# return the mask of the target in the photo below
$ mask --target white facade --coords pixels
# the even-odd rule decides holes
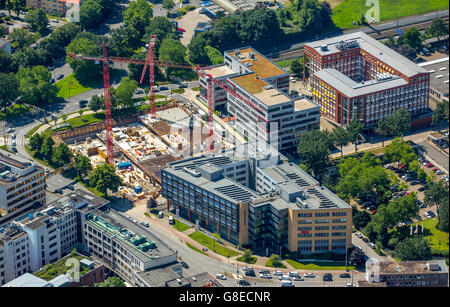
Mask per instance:
[[[10,227],[0,232],[0,286],[1,286],[25,273],[30,271],[30,258],[29,249],[30,241],[28,235],[24,232],[16,227]]]

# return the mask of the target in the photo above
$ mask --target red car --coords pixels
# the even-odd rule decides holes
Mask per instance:
[[[376,210],[372,210],[371,213],[373,215],[378,211]]]
[[[436,172],[439,170],[437,168],[432,168],[434,169],[431,171]]]
[[[427,166],[429,168],[435,166],[431,163],[427,163],[426,167]]]
[[[186,32],[186,30],[182,28],[178,28],[177,31],[182,32]]]

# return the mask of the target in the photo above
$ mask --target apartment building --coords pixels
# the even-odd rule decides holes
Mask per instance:
[[[170,163],[162,172],[162,196],[166,198],[169,204],[178,209],[181,216],[213,232],[219,233],[223,239],[237,245],[249,245],[254,248],[268,248],[277,251],[281,248],[306,254],[330,252],[345,253],[345,248],[351,247],[351,207],[294,164],[288,162],[286,158],[272,148],[262,151],[259,146],[256,151],[251,148],[251,144],[245,144],[243,150],[238,147],[215,156],[200,156]]]
[[[80,0],[26,0],[26,6],[35,9],[42,8],[45,12],[50,13],[56,13],[62,15],[60,16],[65,15],[68,10],[76,3],[78,3],[76,4],[83,2]]]
[[[430,260],[428,261],[412,261],[390,262],[383,262],[379,263],[379,269],[375,271],[373,270],[366,273],[366,280],[370,283],[385,283],[387,287],[448,287],[449,281],[448,269],[445,260]]]
[[[15,225],[11,225],[11,226],[0,228],[0,286],[1,286],[25,273],[30,271],[30,254],[29,250],[30,244],[30,240],[28,234],[19,227]]]
[[[207,71],[213,79],[223,82],[238,95],[236,96],[213,84],[213,91],[212,95],[214,107],[225,106],[229,115],[236,117],[234,127],[250,141],[261,140],[270,144],[281,151],[290,151],[296,148],[300,135],[307,131],[318,127],[320,120],[320,111],[318,105],[305,98],[297,100],[289,97],[289,74],[284,70],[249,46],[224,53],[224,64],[215,66]],[[207,102],[208,77],[202,77],[200,81],[200,99]]]
[[[12,220],[17,217],[29,211],[35,206],[45,204],[46,199],[45,192],[45,177],[44,170],[38,166],[33,161],[12,153],[0,149],[0,225]]]
[[[18,217],[0,228],[0,268],[2,264],[2,253],[6,256],[3,257],[5,272],[4,282],[8,282],[26,272],[39,270],[46,265],[55,262],[71,252],[75,248],[80,251],[85,249],[84,237],[81,226],[83,221],[90,212],[109,203],[110,202],[80,190],[76,190],[67,195],[63,196],[59,199],[45,206],[30,211]]]
[[[123,278],[132,284],[138,284],[136,277],[138,272],[147,271],[162,266],[174,263],[178,260],[176,253],[157,237],[137,225],[117,212],[107,209],[105,210],[96,210],[88,215],[84,221],[82,227],[83,234],[85,241],[86,250],[93,258],[102,262],[105,266],[118,274]]]
[[[309,80],[310,90],[313,96],[313,101],[319,105],[321,114],[330,120],[342,125],[347,125],[353,120],[361,120],[367,128],[376,126],[380,119],[390,115],[402,107],[410,113],[412,126],[422,125],[431,120],[429,106],[430,73],[426,70],[363,32],[357,32],[304,44],[304,56],[309,58],[304,63],[304,78],[307,64],[310,76]]]

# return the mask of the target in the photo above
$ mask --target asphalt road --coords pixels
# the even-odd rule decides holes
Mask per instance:
[[[429,157],[431,159],[435,162],[437,167],[439,166],[443,168],[448,175],[449,171],[449,157],[444,154],[438,150],[428,142],[427,141],[423,141],[418,143],[418,145],[423,147],[422,148],[426,151],[426,153]]]

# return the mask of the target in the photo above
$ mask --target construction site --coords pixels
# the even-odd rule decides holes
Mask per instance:
[[[191,156],[201,155],[210,152],[208,123],[202,119],[200,112],[184,107],[182,104],[178,106],[174,105],[170,108],[156,112],[155,116],[148,114],[139,116],[136,121],[125,124],[112,126],[113,158],[117,173],[123,180],[124,186],[119,188],[118,196],[134,201],[152,198],[156,200],[159,195],[161,179],[161,170],[166,167],[168,163]],[[78,135],[76,139],[62,139],[69,147],[74,154],[79,154],[89,157],[92,166],[94,167],[107,161],[106,129],[102,129],[96,132],[83,135]],[[214,132],[213,137],[215,147],[222,148],[228,148],[232,145],[225,140],[225,134]]]

